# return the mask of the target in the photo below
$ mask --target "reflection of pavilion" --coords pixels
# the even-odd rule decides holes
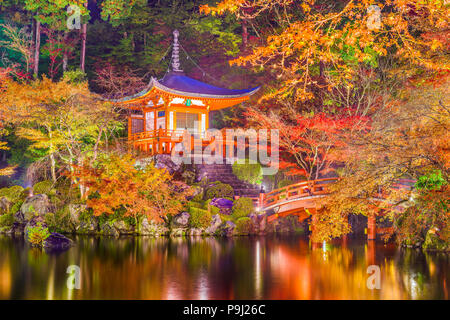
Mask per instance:
[[[209,126],[209,112],[233,106],[246,100],[259,89],[234,90],[216,87],[191,78],[185,75],[180,68],[179,55],[178,31],[175,29],[172,57],[172,70],[160,80],[152,78],[148,86],[137,94],[114,101],[126,106],[131,110],[128,119],[128,140],[138,149],[151,154],[164,153],[170,153],[175,144],[181,140],[181,136],[185,130],[192,134],[204,135]]]

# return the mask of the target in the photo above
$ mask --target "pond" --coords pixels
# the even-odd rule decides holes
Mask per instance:
[[[216,238],[136,238],[76,237],[76,246],[63,253],[49,254],[28,246],[22,239],[0,236],[0,299],[235,299],[448,299],[450,287],[449,259],[448,254],[431,252],[427,253],[413,249],[400,249],[394,245],[356,240],[339,241],[312,246],[307,239],[301,236],[285,236],[247,237],[230,239]],[[69,288],[67,268],[73,264],[80,268],[80,289]],[[379,276],[379,284],[374,277]]]

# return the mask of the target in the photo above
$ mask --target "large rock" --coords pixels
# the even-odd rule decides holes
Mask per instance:
[[[422,246],[425,249],[429,250],[446,251],[450,249],[449,243],[440,238],[439,233],[439,229],[435,227],[431,227],[428,231],[426,235],[425,240]]]
[[[98,221],[97,217],[93,216],[91,216],[86,220],[80,220],[79,224],[76,227],[76,232],[82,234],[95,234],[98,230]]]
[[[148,221],[148,220],[145,216],[141,221],[139,229],[139,234],[145,236],[153,236],[157,237],[167,235],[169,231],[169,230],[165,223],[163,222]]]
[[[213,215],[212,218],[211,225],[207,228],[205,229],[205,233],[211,235],[215,234],[216,232],[219,228],[222,223],[222,221],[220,215],[216,214],[217,215]]]
[[[0,198],[0,215],[2,215],[9,212],[10,209],[13,204],[12,202],[7,199],[7,198],[3,196],[3,197]]]
[[[226,222],[222,224],[218,232],[219,235],[229,237],[235,235],[235,231],[236,227],[235,223],[234,223],[230,221],[226,221]]]
[[[188,235],[193,236],[201,236],[203,234],[203,230],[198,228],[193,228],[188,231]]]
[[[101,233],[106,236],[108,236],[119,237],[120,235],[119,231],[111,224],[108,222],[106,222],[101,225],[100,226]]]
[[[70,239],[61,234],[57,233],[51,233],[49,237],[44,241],[43,246],[47,251],[61,251],[69,249],[70,247],[74,245],[74,242]]]
[[[126,223],[126,222],[122,220],[118,220],[113,222],[113,227],[122,235],[129,235],[134,234],[134,228],[133,226]]]
[[[165,168],[171,175],[177,172],[181,169],[181,164],[177,164],[171,160],[171,155],[159,154],[153,157],[153,159],[155,167],[160,169]]]
[[[87,205],[83,204],[69,204],[68,208],[69,210],[70,221],[71,223],[75,228],[76,230],[76,226],[79,226],[80,222],[80,217],[81,213],[85,211],[87,209]]]
[[[252,221],[255,231],[254,229],[255,234],[264,234],[266,231],[266,223],[267,221],[266,216],[263,212],[263,214],[259,214],[253,213],[249,215],[249,217]]]
[[[223,198],[214,198],[210,201],[209,205],[214,206],[220,209],[220,213],[228,215],[230,216],[233,205],[233,201]]]
[[[187,228],[189,224],[189,222],[190,214],[187,212],[182,212],[182,213],[175,215],[172,221],[172,226],[175,228]]]
[[[19,211],[15,214],[15,218],[17,222],[21,223],[25,223],[33,217],[37,215],[44,216],[50,209],[50,204],[47,195],[43,194],[38,194],[31,197],[27,198],[21,207]]]

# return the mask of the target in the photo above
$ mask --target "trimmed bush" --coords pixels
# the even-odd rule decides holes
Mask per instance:
[[[33,190],[34,194],[42,194],[51,195],[55,194],[55,190],[53,187],[53,182],[49,180],[45,180],[37,183],[33,186]]]
[[[246,217],[242,217],[242,218],[237,219],[236,224],[236,232],[240,235],[247,235],[253,232],[253,224],[250,218]]]
[[[258,163],[251,163],[248,159],[241,163],[237,160],[232,166],[232,170],[234,175],[239,179],[246,182],[253,184],[261,184],[263,177],[263,173],[261,165]]]
[[[246,217],[253,212],[254,208],[252,199],[244,197],[241,197],[234,202],[232,209],[232,218],[236,220],[243,217]]]
[[[234,191],[232,187],[230,185],[219,182],[214,185],[210,187],[206,190],[206,199],[221,198],[230,198],[232,199],[234,195]]]
[[[25,189],[18,185],[13,186],[8,188],[4,188],[0,189],[0,198],[2,197],[6,197],[7,199],[13,203],[15,203],[26,198]]]
[[[212,218],[211,213],[207,210],[202,209],[193,207],[190,207],[189,210],[190,217],[189,219],[189,223],[192,228],[206,228],[211,224]]]

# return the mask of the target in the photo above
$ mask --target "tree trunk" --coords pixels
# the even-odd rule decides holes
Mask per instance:
[[[40,22],[36,20],[35,39],[35,43],[34,61],[34,77],[37,78],[38,76],[39,67],[39,63],[40,43]]]
[[[51,172],[52,180],[55,184],[56,180],[56,164],[55,160],[54,153],[51,153],[50,155],[51,167]]]
[[[248,43],[248,33],[247,22],[246,20],[242,20],[241,24],[242,28],[242,50],[243,52],[246,48]]]
[[[86,35],[87,29],[87,25],[85,24],[83,24],[81,30],[81,45],[80,64],[80,68],[84,73],[85,71],[85,64],[86,46],[86,41],[87,33]]]
[[[64,46],[63,55],[62,68],[63,74],[66,70],[67,72],[68,60],[68,56],[67,47],[68,32],[66,31],[64,31]]]
[[[86,47],[87,29],[87,25],[88,24],[84,23],[81,28],[81,44],[80,63],[80,68],[84,73],[85,71],[85,63]],[[85,7],[87,8],[88,5],[87,0],[84,4]]]

